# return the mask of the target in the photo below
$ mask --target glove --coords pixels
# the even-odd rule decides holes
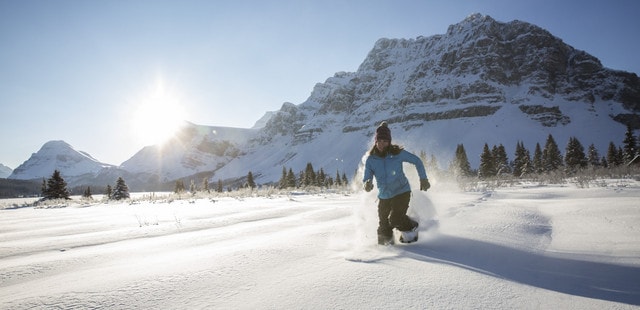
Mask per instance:
[[[420,182],[420,190],[422,191],[426,191],[430,188],[430,184],[428,179],[421,179]]]
[[[370,192],[373,188],[373,185],[371,180],[367,180],[364,185],[364,189],[366,192]]]

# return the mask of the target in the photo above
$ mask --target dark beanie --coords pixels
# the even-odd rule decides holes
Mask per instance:
[[[375,139],[376,141],[381,140],[386,140],[391,141],[391,134],[390,130],[386,121],[384,121],[377,127],[376,132]]]

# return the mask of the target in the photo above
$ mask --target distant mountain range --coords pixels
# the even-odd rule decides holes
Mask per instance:
[[[0,165],[0,178],[6,178],[11,174],[13,170],[10,168],[1,164]]]
[[[423,151],[436,156],[442,167],[446,167],[458,144],[464,144],[473,167],[477,165],[484,142],[492,145],[503,144],[511,156],[520,140],[531,150],[551,133],[561,146],[575,135],[585,146],[593,143],[603,156],[610,141],[620,145],[627,125],[640,129],[640,80],[636,74],[604,68],[598,59],[583,51],[575,49],[540,27],[521,21],[499,22],[486,15],[474,14],[459,23],[450,26],[445,34],[409,39],[379,39],[356,72],[340,72],[315,86],[309,98],[301,104],[284,103],[279,111],[268,112],[253,129],[242,129],[186,124],[180,134],[167,143],[144,148],[119,166],[101,163],[61,141],[49,142],[10,175],[11,179],[35,179],[49,176],[57,168],[70,184],[111,184],[120,174],[133,189],[143,190],[169,184],[177,179],[192,179],[199,183],[203,177],[213,181],[243,178],[250,170],[258,183],[275,182],[281,177],[283,166],[300,172],[309,163],[333,176],[336,172],[353,175],[366,151],[372,146],[375,127],[384,119],[389,122],[394,142],[413,152]]]

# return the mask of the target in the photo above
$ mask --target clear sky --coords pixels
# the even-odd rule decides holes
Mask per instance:
[[[15,169],[49,140],[63,140],[103,162],[119,165],[146,145],[153,144],[169,134],[177,121],[184,120],[203,125],[250,128],[266,111],[278,110],[283,102],[302,103],[310,94],[315,84],[323,81],[340,71],[354,72],[379,38],[411,38],[445,33],[448,26],[459,22],[472,13],[486,14],[503,23],[517,19],[541,26],[570,45],[594,55],[607,67],[640,74],[640,0],[541,0],[533,1],[501,0],[441,0],[317,0],[265,1],[229,0],[108,0],[0,0],[0,163]]]

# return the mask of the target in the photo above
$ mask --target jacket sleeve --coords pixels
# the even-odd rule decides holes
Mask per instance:
[[[424,165],[419,157],[407,151],[403,150],[401,153],[403,156],[403,161],[408,162],[414,164],[417,170],[420,179],[428,179]]]

